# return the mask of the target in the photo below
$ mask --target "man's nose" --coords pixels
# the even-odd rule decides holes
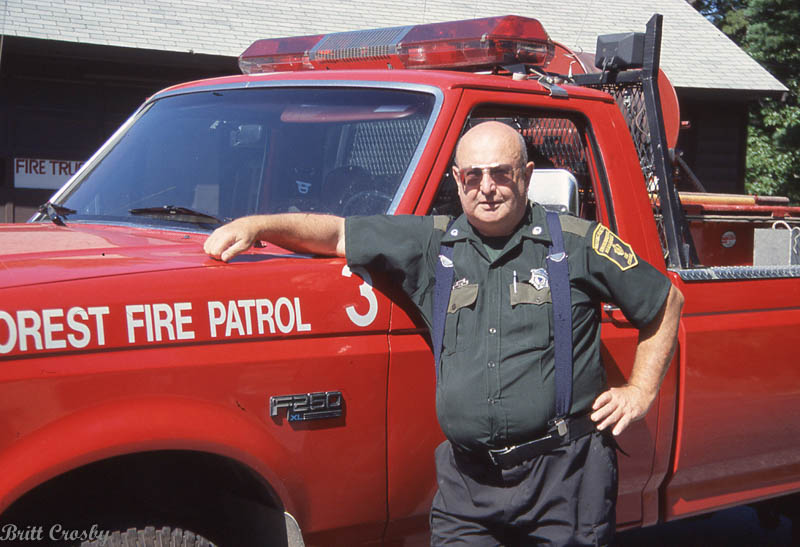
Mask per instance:
[[[491,175],[491,171],[488,169],[484,169],[482,172],[482,176],[480,186],[480,191],[484,194],[490,194],[494,192],[496,188],[496,184],[494,180]]]

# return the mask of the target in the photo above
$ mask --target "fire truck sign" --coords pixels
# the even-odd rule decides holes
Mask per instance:
[[[24,158],[14,158],[14,187],[19,188],[50,189],[58,189],[72,177],[85,162],[82,161]]]

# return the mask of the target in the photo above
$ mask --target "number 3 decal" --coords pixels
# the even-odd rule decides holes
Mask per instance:
[[[358,266],[351,268],[345,265],[342,270],[342,275],[350,278],[353,272],[363,279],[363,283],[359,287],[359,293],[369,302],[369,307],[366,313],[361,314],[356,311],[355,307],[351,305],[346,308],[346,312],[349,318],[356,326],[365,327],[371,324],[377,316],[378,308],[378,302],[372,287],[372,280],[370,274],[363,268]]]

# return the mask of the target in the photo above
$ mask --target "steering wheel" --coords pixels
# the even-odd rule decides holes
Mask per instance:
[[[393,200],[393,196],[376,189],[370,189],[357,192],[345,200],[341,207],[341,216],[349,216],[361,214],[372,214],[385,213],[389,206]],[[382,204],[381,208],[377,207]]]

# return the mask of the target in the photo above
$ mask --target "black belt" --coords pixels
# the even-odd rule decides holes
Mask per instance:
[[[533,458],[550,452],[596,430],[596,426],[587,413],[578,417],[566,419],[553,424],[545,436],[525,443],[500,449],[488,450],[488,456],[492,463],[501,468],[508,469]]]

